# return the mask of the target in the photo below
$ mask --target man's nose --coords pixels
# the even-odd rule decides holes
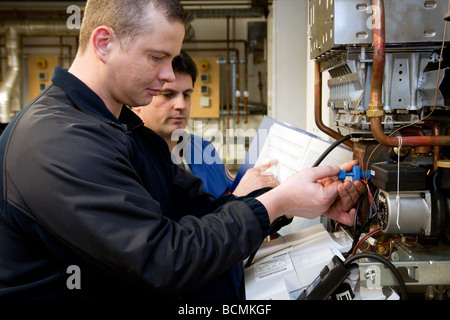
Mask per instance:
[[[166,82],[170,83],[175,81],[175,75],[172,67],[172,63],[170,62],[166,63],[165,63],[163,68],[159,74],[159,77],[160,81]]]
[[[187,104],[186,99],[185,99],[183,94],[178,94],[174,102],[174,109],[178,110],[182,110],[187,108]]]

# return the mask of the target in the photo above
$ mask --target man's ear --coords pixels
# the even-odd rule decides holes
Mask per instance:
[[[106,63],[109,54],[112,46],[116,38],[113,29],[109,27],[105,26],[98,26],[92,33],[91,39],[94,51],[99,59],[104,63]]]

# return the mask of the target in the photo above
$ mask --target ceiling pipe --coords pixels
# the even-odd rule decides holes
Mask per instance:
[[[67,28],[66,20],[62,21],[41,21],[35,22],[27,21],[5,21],[0,24],[0,34],[5,34],[5,43],[7,58],[7,69],[5,77],[0,85],[0,123],[9,123],[13,117],[12,106],[13,95],[17,88],[22,78],[22,65],[21,61],[22,53],[22,44],[21,42],[22,36],[69,36],[78,35],[79,31]]]
[[[372,0],[374,16],[374,24],[373,35],[374,41],[373,45],[374,49],[373,58],[373,68],[371,88],[371,102],[366,113],[371,120],[371,130],[374,137],[381,144],[388,147],[397,147],[400,145],[404,147],[429,146],[445,146],[450,145],[450,136],[416,136],[394,137],[390,137],[385,134],[383,129],[381,120],[384,113],[382,99],[382,85],[384,72],[385,58],[385,12],[383,0]]]

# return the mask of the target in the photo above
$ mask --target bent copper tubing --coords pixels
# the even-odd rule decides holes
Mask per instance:
[[[385,55],[385,21],[384,0],[372,0],[372,5],[374,9],[374,27],[373,34],[374,40],[373,67],[371,93],[371,102],[366,115],[371,118],[371,130],[374,137],[381,144],[388,147],[396,147],[400,145],[405,147],[426,146],[443,146],[450,145],[450,136],[410,136],[398,138],[399,137],[390,137],[385,134],[382,125],[381,117],[384,116],[382,98],[382,82],[384,73]]]
[[[320,71],[320,62],[315,61],[315,98],[314,96],[315,101],[315,122],[318,128],[323,132],[328,135],[337,140],[343,138],[343,135],[326,126],[322,120],[322,75]],[[354,143],[348,139],[347,141],[343,142],[348,148],[353,148]]]
[[[445,146],[450,145],[450,136],[407,136],[399,138],[400,137],[388,137],[384,132],[381,125],[381,118],[371,118],[371,125],[372,133],[376,140],[383,145],[389,147],[397,147],[400,145],[404,147],[429,146]]]

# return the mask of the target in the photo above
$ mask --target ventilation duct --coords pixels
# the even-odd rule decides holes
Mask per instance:
[[[5,36],[5,41],[7,60],[7,70],[3,81],[0,85],[0,123],[9,123],[14,115],[12,111],[12,103],[13,95],[21,81],[22,75],[22,36],[26,36],[30,37],[37,36],[75,36],[79,34],[79,30],[68,28],[65,20],[63,21],[51,21],[47,22],[43,21],[36,22],[10,21],[5,21],[0,24],[0,34]]]

